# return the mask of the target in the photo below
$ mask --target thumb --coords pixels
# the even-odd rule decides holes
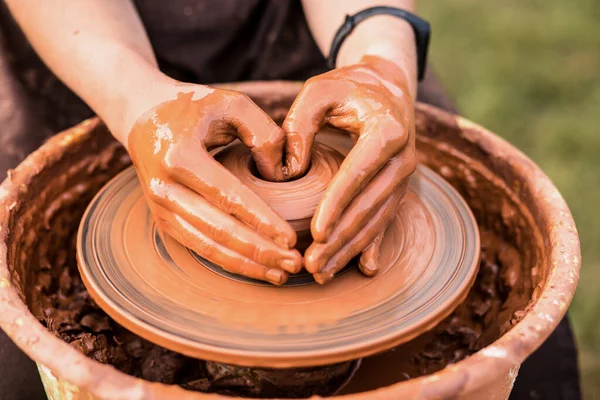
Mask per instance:
[[[298,177],[305,173],[310,163],[310,158],[315,136],[324,124],[326,116],[337,102],[335,91],[326,84],[321,83],[318,78],[311,78],[305,84],[292,105],[283,123],[283,128],[286,133],[286,147],[285,168],[286,178],[290,179]]]

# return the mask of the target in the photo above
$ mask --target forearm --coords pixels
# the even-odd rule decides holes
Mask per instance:
[[[364,55],[375,55],[393,61],[404,71],[407,76],[410,93],[415,98],[417,83],[417,67],[415,37],[412,28],[406,21],[392,16],[380,15],[371,17],[360,23],[343,43],[337,58],[337,67],[358,63]],[[326,57],[329,53],[331,44],[336,31],[344,21],[346,15],[352,15],[364,9],[375,6],[385,5],[404,9],[413,12],[415,7],[415,0],[390,0],[386,1],[368,0],[341,0],[335,1],[303,0],[303,5],[308,22],[314,37],[319,47]]]
[[[147,93],[168,79],[160,73],[150,44],[136,10],[130,1],[87,0],[83,1],[61,0],[44,1],[28,0],[6,0],[9,8],[31,43],[42,59],[57,76],[86,102],[107,124],[118,140],[126,144],[126,136],[137,116],[152,105]]]

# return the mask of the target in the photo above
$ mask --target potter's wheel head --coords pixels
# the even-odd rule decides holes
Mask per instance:
[[[464,201],[452,187],[428,168],[420,166],[411,180],[404,205],[385,235],[379,274],[372,278],[365,277],[353,265],[325,286],[317,285],[306,275],[290,279],[288,286],[277,287],[230,276],[217,266],[207,262],[168,236],[161,238],[145,202],[134,170],[130,168],[113,179],[92,201],[82,221],[78,237],[78,258],[81,275],[92,297],[116,321],[140,336],[174,351],[198,358],[250,366],[273,367],[295,367],[325,365],[358,358],[385,350],[411,339],[442,320],[464,299],[476,275],[479,255],[479,239],[476,222]],[[427,228],[416,231],[416,225]]]

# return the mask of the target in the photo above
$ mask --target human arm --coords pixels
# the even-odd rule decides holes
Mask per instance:
[[[417,79],[417,66],[415,38],[412,28],[405,20],[389,15],[375,15],[361,22],[345,40],[338,54],[336,68],[358,64],[365,55],[378,56],[393,62],[407,74],[407,84],[412,98],[416,97]],[[411,12],[415,12],[415,0],[388,0],[384,1],[370,0],[335,0],[331,1],[309,0],[302,0],[303,8],[313,36],[319,48],[324,55],[328,56],[335,33],[344,21],[346,15],[352,15],[369,7],[382,6],[396,7]]]
[[[127,147],[127,136],[137,117],[152,106],[161,96],[161,92],[171,91],[170,86],[173,82],[159,71],[153,50],[133,3],[129,1],[106,1],[92,0],[80,1],[56,0],[49,2],[41,2],[33,0],[7,0],[10,11],[41,58],[58,77],[79,96],[99,115],[119,141]]]
[[[285,282],[288,272],[297,272],[301,265],[300,255],[293,248],[296,238],[291,226],[277,215],[256,195],[212,159],[208,151],[239,138],[251,149],[260,172],[271,179],[282,179],[280,157],[285,135],[269,117],[245,96],[239,93],[175,81],[161,73],[141,22],[131,1],[88,0],[84,1],[56,0],[45,2],[29,0],[8,0],[7,4],[15,18],[44,62],[103,119],[113,134],[128,150],[136,167],[147,200],[157,222],[169,233],[202,256],[233,272],[280,284]]]

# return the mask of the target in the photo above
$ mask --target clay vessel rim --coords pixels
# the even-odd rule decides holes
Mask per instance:
[[[545,340],[556,327],[565,314],[574,294],[579,275],[581,260],[578,234],[571,214],[564,200],[550,179],[530,160],[513,146],[484,128],[462,117],[453,115],[435,107],[418,102],[417,111],[448,126],[458,124],[465,140],[493,154],[498,159],[525,166],[529,173],[519,173],[524,188],[538,199],[540,215],[560,216],[545,224],[544,230],[549,232],[546,242],[549,249],[549,275],[541,295],[519,323],[492,344],[469,357],[437,373],[388,386],[377,391],[382,398],[403,392],[409,387],[415,390],[424,385],[433,392],[454,396],[470,387],[485,387],[495,378],[487,371],[504,366],[515,368]],[[21,299],[16,288],[11,283],[8,265],[6,240],[13,209],[17,209],[20,187],[27,186],[39,171],[59,160],[65,151],[76,143],[86,140],[101,123],[98,118],[92,118],[51,138],[40,148],[28,156],[0,186],[0,326],[26,354],[72,384],[83,387],[100,398],[118,398],[141,399],[152,390],[159,390],[162,395],[177,396],[182,399],[230,399],[230,397],[189,392],[178,387],[142,381],[118,371],[112,367],[93,361],[50,333],[31,313]],[[221,86],[244,92],[250,96],[276,92],[275,100],[296,95],[302,82],[272,81],[225,84]],[[363,394],[336,397],[342,399],[361,399]],[[464,386],[455,384],[464,381]]]

